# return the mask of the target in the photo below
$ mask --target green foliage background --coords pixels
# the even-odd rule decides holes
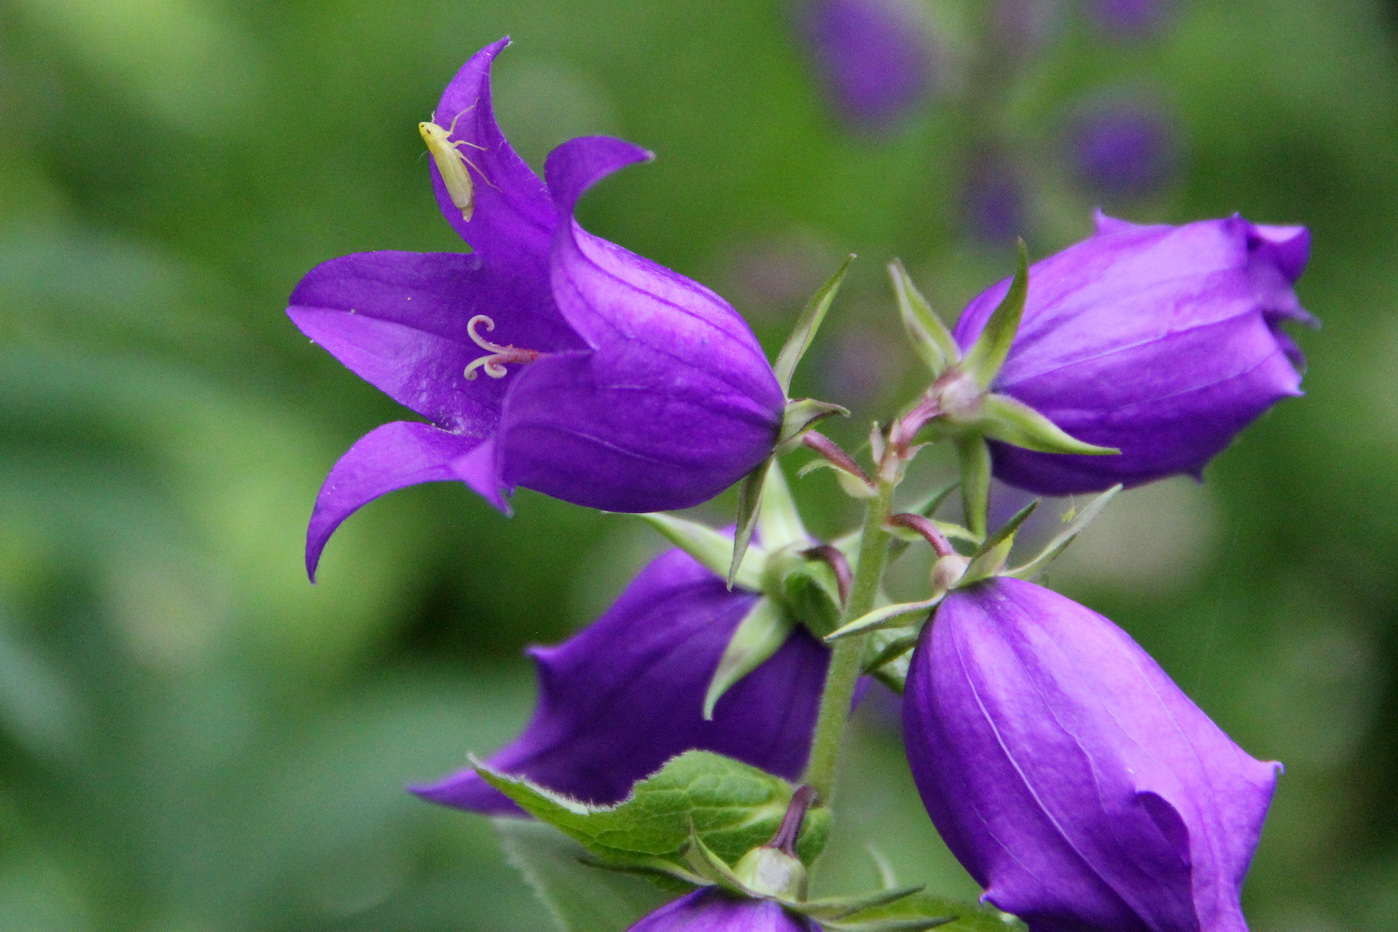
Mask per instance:
[[[852,136],[827,114],[778,0],[399,0],[4,0],[0,19],[0,930],[478,930],[544,927],[547,920],[501,854],[487,822],[413,800],[401,786],[443,774],[515,733],[533,701],[523,644],[557,640],[601,610],[659,542],[637,526],[521,492],[508,522],[460,486],[415,487],[365,509],[332,540],[316,587],[302,573],[302,533],[320,479],[354,438],[401,412],[301,337],[281,313],[291,287],[316,262],[358,250],[460,250],[431,198],[415,126],[469,54],[506,32],[517,41],[496,67],[496,105],[504,131],[532,164],[569,135],[614,132],[657,151],[658,160],[610,180],[582,205],[588,228],[716,287],[743,310],[773,352],[802,300],[849,250],[862,254],[800,388],[854,403],[850,437],[909,386],[911,355],[895,343],[883,263],[898,254],[946,315],[1010,267],[1005,251],[977,246],[959,232],[958,189],[970,136],[993,125],[1029,153],[1043,194],[1026,235],[1039,256],[1089,232],[1091,199],[1068,188],[1058,153],[1067,108],[1097,87],[1150,86],[1175,107],[1184,144],[1179,182],[1150,201],[1104,205],[1131,219],[1178,222],[1240,211],[1254,221],[1309,224],[1315,253],[1299,292],[1325,328],[1305,335],[1308,398],[1282,404],[1209,468],[1206,485],[1175,481],[1125,496],[1055,574],[1053,584],[1123,623],[1250,752],[1288,765],[1246,894],[1254,930],[1387,930],[1398,907],[1398,402],[1398,9],[1366,0],[1200,0],[1184,4],[1158,40],[1111,46],[1074,19],[992,113],[962,86],[887,139]],[[905,879],[964,896],[975,889],[941,847],[913,795],[892,715],[876,700],[864,710],[825,883],[845,887],[869,875],[862,839],[877,838]],[[978,3],[927,0],[952,44]],[[797,494],[826,499],[830,480],[816,475]],[[814,522],[831,532],[845,516],[827,504]]]

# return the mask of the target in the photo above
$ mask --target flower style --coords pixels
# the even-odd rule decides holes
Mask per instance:
[[[933,51],[929,28],[915,15],[916,11],[897,0],[812,0],[799,14],[798,26],[828,97],[839,116],[858,129],[873,132],[892,130],[929,96],[933,80]]]
[[[560,646],[532,650],[540,682],[540,704],[522,735],[486,760],[493,768],[592,804],[612,804],[628,796],[633,783],[659,769],[668,759],[693,748],[724,754],[788,779],[795,779],[806,764],[829,652],[802,628],[796,629],[772,657],[728,690],[717,703],[712,721],[703,721],[702,710],[710,679],[737,626],[759,597],[740,588],[728,591],[723,580],[677,549],[654,559],[596,622]],[[413,792],[435,802],[488,814],[519,813],[515,805],[468,768],[435,784],[414,787]]]
[[[428,481],[460,480],[505,512],[505,494],[520,485],[580,505],[628,513],[676,509],[704,502],[746,474],[769,454],[778,434],[785,398],[758,342],[730,305],[705,287],[581,229],[572,215],[579,196],[600,179],[651,154],[622,140],[596,136],[568,140],[549,155],[543,184],[506,142],[493,117],[488,71],[505,38],[474,55],[449,84],[435,112],[440,131],[429,172],[445,218],[475,250],[472,254],[373,252],[338,258],[312,269],[292,294],[288,313],[299,328],[357,374],[430,422],[398,421],[379,427],[358,441],[333,468],[318,497],[308,531],[307,566],[312,576],[326,540],[360,506],[393,489]],[[437,165],[459,153],[468,183],[455,176],[449,190]],[[468,185],[473,210],[458,207]]]
[[[1032,266],[1022,324],[992,388],[1037,410],[1079,441],[1121,450],[1118,456],[1041,454],[995,441],[991,446],[994,475],[1007,483],[1042,495],[1102,491],[1117,483],[1133,486],[1177,473],[1196,474],[1240,431],[1282,397],[1299,394],[1301,353],[1281,328],[1285,321],[1315,322],[1299,303],[1293,288],[1309,257],[1309,233],[1304,227],[1263,226],[1235,217],[1180,226],[1140,226],[1098,215],[1096,235]],[[969,348],[1008,289],[1008,280],[977,296],[965,310],[953,334],[959,346]]]
[[[1224,734],[1125,632],[1098,614],[1038,585],[1009,578],[995,578],[948,594],[919,640],[906,684],[905,736],[910,763],[927,811],[955,855],[985,890],[984,899],[1027,920],[1032,932],[1092,929],[1098,932],[1245,932],[1239,894],[1273,791],[1279,764],[1255,761]]]
[[[647,915],[630,928],[629,932],[820,932],[821,927],[811,919],[789,912],[774,900],[740,897],[713,887],[706,887],[694,891]]]

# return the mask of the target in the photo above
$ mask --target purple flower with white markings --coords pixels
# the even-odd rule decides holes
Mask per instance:
[[[576,504],[614,511],[641,512],[689,507],[713,497],[762,462],[775,444],[786,399],[753,333],[728,303],[703,286],[581,229],[572,215],[577,200],[596,181],[651,154],[622,140],[596,136],[569,140],[548,155],[544,184],[504,140],[493,116],[489,82],[490,63],[508,40],[501,39],[473,56],[449,84],[433,116],[442,130],[429,165],[437,199],[447,220],[475,250],[471,254],[374,252],[334,259],[309,272],[292,294],[288,313],[299,328],[353,371],[429,422],[399,421],[379,427],[358,441],[333,468],[317,499],[308,534],[307,565],[312,575],[328,536],[355,510],[382,494],[415,483],[446,480],[463,481],[502,511],[507,493],[520,485]],[[467,181],[444,182],[438,163],[460,156]]]
[[[928,27],[904,0],[812,0],[799,14],[799,28],[830,102],[841,117],[857,129],[876,132],[893,129],[927,98],[932,88],[934,52]]]
[[[540,683],[540,703],[529,725],[516,740],[485,760],[496,771],[525,777],[544,787],[590,803],[611,805],[627,796],[634,782],[655,772],[669,759],[691,748],[721,753],[791,780],[806,766],[829,651],[799,626],[773,656],[733,686],[717,702],[712,721],[704,721],[702,711],[709,682],[735,630],[760,597],[739,587],[729,591],[723,580],[677,549],[653,560],[597,621],[560,646],[532,650]],[[415,787],[415,793],[436,802],[483,813],[519,813],[514,805],[469,768],[434,784]]]
[[[713,887],[706,887],[694,891],[647,915],[630,928],[629,932],[820,932],[821,927],[811,919],[789,912],[774,900],[758,898],[744,898]]]
[[[1133,486],[1174,474],[1197,474],[1245,427],[1283,397],[1299,394],[1301,353],[1281,327],[1286,321],[1315,322],[1299,303],[1293,287],[1309,257],[1309,233],[1304,227],[1263,226],[1235,217],[1178,226],[1140,226],[1099,215],[1096,235],[1031,266],[1021,327],[990,389],[1029,405],[1079,441],[1119,449],[1120,455],[1096,456],[1041,453],[992,441],[993,474],[1007,483],[1042,495],[1102,491],[1117,483]],[[961,348],[970,347],[1009,288],[1005,280],[972,300],[953,334]]]
[[[995,578],[948,594],[924,630],[912,659],[905,700],[905,740],[913,773],[929,815],[955,855],[984,889],[984,900],[1027,921],[1032,932],[1246,932],[1239,896],[1281,766],[1252,759],[1213,723],[1127,634],[1103,616],[1038,585],[1010,578]]]

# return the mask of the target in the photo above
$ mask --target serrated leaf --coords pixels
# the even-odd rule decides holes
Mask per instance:
[[[961,368],[984,390],[988,389],[1003,365],[1020,325],[1027,295],[1028,279],[1027,249],[1021,239],[1018,244],[1016,272],[1005,296],[990,316],[980,334],[965,355]]]
[[[950,332],[911,280],[901,262],[895,259],[888,267],[904,328],[915,350],[928,366],[934,379],[960,358],[960,350]]]
[[[760,575],[754,579],[755,584],[743,583],[741,578],[749,563],[747,559],[748,551],[759,516],[766,478],[774,463],[776,456],[769,456],[742,480],[739,486],[737,520],[730,550],[729,564],[726,571],[718,571],[726,580],[729,590],[736,584],[756,590],[761,588]]]
[[[702,713],[704,721],[712,721],[715,704],[734,685],[775,654],[785,642],[795,627],[795,620],[770,598],[763,597],[758,599],[736,628],[717,665],[706,692]]]
[[[734,543],[727,535],[694,521],[661,512],[638,514],[637,517],[648,523],[676,546],[721,578],[727,578],[733,561]],[[761,567],[766,558],[766,553],[758,548],[746,553],[743,562],[732,582],[751,591],[761,591]]]
[[[812,297],[803,310],[792,332],[779,353],[773,369],[783,393],[789,395],[791,381],[797,366],[812,342],[855,256],[850,254],[837,271]]]
[[[976,425],[987,436],[1018,447],[1044,453],[1088,455],[1105,455],[1120,454],[1118,449],[1085,443],[1069,435],[1048,418],[1029,406],[1006,395],[992,393],[984,396],[982,414]]]
[[[586,850],[547,825],[515,818],[501,818],[494,821],[506,858],[522,874],[533,891],[549,912],[562,932],[616,932],[629,927],[641,917],[674,897],[643,877],[601,871],[582,862]]]
[[[721,858],[731,864],[749,850],[770,840],[780,825],[794,790],[788,782],[756,768],[711,752],[690,751],[670,760],[658,773],[637,784],[628,798],[612,807],[593,806],[544,789],[524,779],[501,774],[480,763],[475,765],[482,778],[533,816],[569,835],[598,857],[623,863],[658,858],[683,866],[690,821],[704,842]],[[829,833],[829,810],[817,807],[808,812],[797,851],[808,862],[824,845]]]
[[[1122,484],[1117,484],[1094,498],[1063,531],[1054,537],[1038,556],[1029,562],[1004,574],[1021,579],[1033,579],[1045,570],[1050,563],[1097,517],[1106,506],[1123,488]]]

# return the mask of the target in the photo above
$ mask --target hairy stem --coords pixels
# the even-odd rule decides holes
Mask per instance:
[[[816,790],[822,803],[828,806],[832,800],[841,746],[860,672],[865,636],[852,636],[836,642],[833,648],[814,732],[810,761],[803,781]],[[841,626],[867,613],[873,608],[886,564],[890,538],[885,527],[891,508],[891,502],[896,479],[880,478],[876,497],[869,502],[861,532],[850,594],[840,622]]]

